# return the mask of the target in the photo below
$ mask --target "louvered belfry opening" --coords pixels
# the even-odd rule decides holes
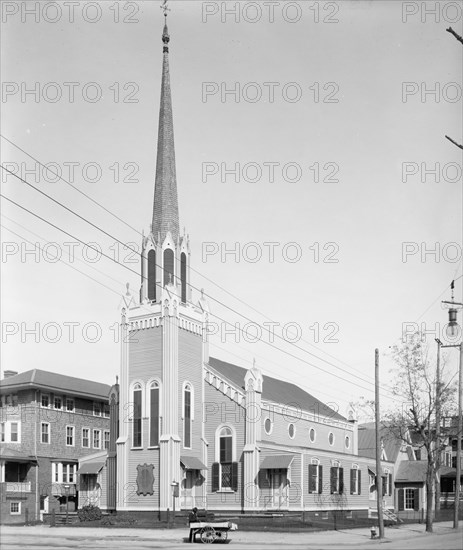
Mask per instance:
[[[181,281],[181,301],[186,304],[187,298],[187,290],[186,292],[187,286],[187,258],[185,253],[181,253],[181,271],[180,275]]]
[[[155,250],[150,250],[148,253],[148,299],[151,301],[156,301],[156,254]]]

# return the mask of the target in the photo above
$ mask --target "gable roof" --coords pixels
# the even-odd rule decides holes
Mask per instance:
[[[305,411],[314,411],[319,414],[337,420],[346,421],[347,419],[328,406],[323,403],[304,390],[292,383],[276,379],[263,374],[262,393],[262,399],[276,403],[296,406]],[[209,365],[221,375],[238,388],[244,389],[244,381],[247,369],[215,358],[209,357]]]
[[[427,461],[402,461],[399,465],[399,467],[396,475],[395,482],[425,482],[426,478],[427,465]]]
[[[49,391],[62,391],[71,394],[94,399],[109,400],[109,396],[110,386],[106,384],[37,369],[34,369],[9,377],[0,381],[0,392],[30,388],[37,388]]]
[[[376,453],[376,446],[375,425],[374,421],[369,423],[358,425],[358,455],[375,459]],[[392,435],[388,429],[386,424],[382,423],[380,425],[380,435],[382,439],[385,452],[388,461],[395,462],[397,459],[400,449],[404,443]]]

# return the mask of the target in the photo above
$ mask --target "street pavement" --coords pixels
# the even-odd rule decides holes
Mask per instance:
[[[370,529],[364,528],[341,531],[303,532],[238,531],[230,533],[230,550],[281,550],[287,548],[294,550],[335,550],[346,548],[365,550],[375,549],[390,550],[462,550],[462,529],[454,530],[450,521],[434,524],[434,533],[426,534],[424,525],[417,524],[403,525],[397,528],[385,528],[385,539],[370,540]],[[171,549],[188,548],[188,528],[163,529],[97,528],[83,527],[55,527],[41,526],[0,526],[0,550],[65,550],[74,549],[97,550],[122,550]],[[215,549],[224,543],[215,543]]]

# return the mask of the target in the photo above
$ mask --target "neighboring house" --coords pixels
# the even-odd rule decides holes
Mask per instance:
[[[190,243],[186,232],[180,234],[168,55],[170,39],[166,25],[163,34],[163,65],[153,217],[149,234],[143,238],[140,299],[136,300],[127,290],[121,321],[121,367],[120,384],[112,399],[119,402],[119,423],[112,425],[112,432],[118,431],[116,456],[108,455],[108,491],[113,484],[111,468],[118,472],[114,504],[117,510],[130,513],[159,512],[159,517],[166,517],[169,510],[189,510],[194,506],[220,512],[250,513],[303,511],[306,518],[323,519],[338,513],[351,517],[369,517],[371,501],[370,472],[375,472],[375,460],[359,455],[357,425],[294,384],[264,375],[255,365],[248,369],[209,357],[208,334],[213,319],[204,296],[193,302],[190,284]],[[386,475],[385,507],[392,508],[393,464],[384,459],[382,467]]]
[[[392,462],[392,473],[395,481],[393,490],[395,514],[402,519],[423,519],[426,509],[426,478],[427,464],[425,448],[421,443],[421,438],[410,429],[407,435],[407,442],[394,437],[386,424],[382,423],[380,429],[380,433],[383,459]],[[439,472],[439,478],[441,486],[441,501],[445,503],[453,503],[456,474],[455,468],[449,467],[445,460],[449,447],[443,451],[443,462]],[[375,422],[358,426],[359,441],[359,455],[367,456],[373,458],[375,454]],[[385,479],[383,474],[383,488],[385,485]]]
[[[458,420],[457,415],[452,417],[446,417],[442,419],[442,424],[441,431],[448,436],[448,445],[444,452],[444,456],[442,458],[442,463],[446,466],[456,468],[456,458],[457,442]],[[463,472],[463,452],[461,458],[461,466]],[[461,442],[461,447],[463,450],[463,436]]]
[[[403,461],[415,460],[412,445],[399,440],[392,435],[385,424],[381,424],[380,428],[381,448],[381,459],[388,462],[381,474],[382,482],[383,496],[385,492],[391,497],[391,508],[397,510],[397,498],[392,480],[396,480],[398,471]],[[359,440],[358,449],[359,455],[375,459],[376,453],[376,441],[375,422],[358,425],[358,436]],[[371,491],[370,514],[375,516],[376,512],[376,467],[375,470],[370,472],[370,487]]]
[[[78,488],[78,508],[91,505],[96,506],[103,510],[108,510],[107,502],[108,478],[108,470],[107,465],[108,451],[104,450],[84,457],[79,460],[77,490]]]
[[[77,502],[76,490],[78,462],[79,458],[106,448],[109,444],[109,386],[104,384],[36,369],[18,374],[12,371],[5,371],[5,378],[0,381],[0,438],[1,442],[0,463],[1,523],[23,522],[27,519],[38,520],[44,512],[62,509],[68,499],[70,510],[74,510]]]

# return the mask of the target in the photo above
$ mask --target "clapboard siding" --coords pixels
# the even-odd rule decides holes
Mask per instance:
[[[124,490],[124,502],[122,506],[126,507],[141,508],[152,507],[153,510],[159,510],[159,449],[133,451],[129,453],[128,474],[128,481]],[[136,494],[137,488],[137,474],[138,476],[137,466],[145,464],[154,464],[154,482],[153,487],[154,491],[153,495],[147,495],[145,496]],[[118,503],[119,506],[122,504]]]
[[[243,505],[243,449],[245,441],[245,431],[243,408],[208,383],[205,383],[205,437],[209,444],[207,452],[208,455],[207,462],[209,468],[207,486],[207,501],[209,509],[241,509]],[[212,492],[212,485],[211,466],[216,460],[216,448],[215,441],[217,428],[225,424],[232,426],[236,432],[236,460],[238,463],[238,492]],[[235,420],[243,418],[241,422]]]
[[[139,380],[146,382],[152,377],[157,377],[161,379],[162,373],[162,327],[153,327],[149,328],[134,330],[129,333],[129,361],[130,369],[129,373],[130,381]]]
[[[201,459],[202,457],[201,437],[202,433],[202,387],[201,389],[203,368],[202,361],[202,341],[201,336],[183,329],[179,329],[179,354],[178,391],[179,415],[178,433],[181,439],[181,455],[194,456]],[[192,427],[191,448],[184,448],[183,419],[183,414],[182,405],[183,401],[182,390],[183,386],[186,381],[190,382],[193,387],[194,401],[194,419],[192,422]]]
[[[311,420],[307,420],[297,415],[293,417],[288,411],[280,412],[276,412],[273,408],[269,411],[263,409],[261,417],[262,427],[261,431],[263,440],[270,440],[278,444],[308,447],[315,449],[330,449],[338,453],[342,453],[351,454],[354,436],[354,428],[339,427]],[[272,430],[269,435],[265,431],[265,421],[269,417],[273,423]],[[294,424],[295,433],[292,439],[289,434],[289,425]],[[315,441],[311,443],[309,435],[312,427],[315,431]],[[334,436],[334,441],[333,445],[329,445],[329,434],[331,431]],[[349,436],[350,442],[350,447],[346,448],[345,441],[346,436]]]

